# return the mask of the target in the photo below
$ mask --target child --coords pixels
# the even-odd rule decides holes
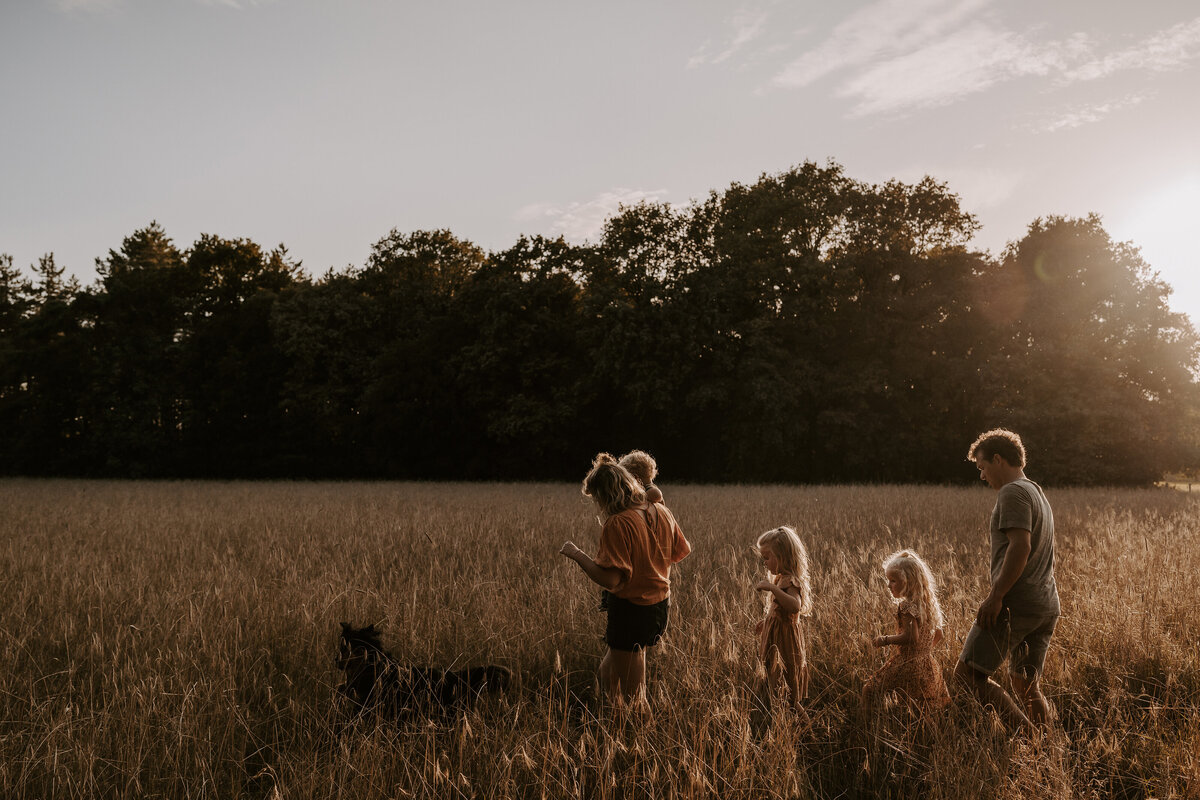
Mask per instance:
[[[769,691],[772,698],[781,697],[794,710],[806,716],[801,701],[807,696],[808,676],[804,637],[800,617],[811,616],[812,602],[807,551],[794,529],[782,525],[759,536],[756,543],[759,553],[770,579],[761,581],[754,587],[758,591],[769,593],[765,617],[756,627],[759,637],[759,656],[766,670]]]
[[[634,450],[622,456],[618,463],[628,471],[641,485],[645,492],[646,501],[650,503],[663,503],[663,494],[653,483],[657,475],[657,465],[652,456],[642,450]]]
[[[896,634],[873,637],[872,643],[874,647],[897,646],[884,666],[868,681],[863,690],[862,701],[864,708],[886,693],[897,691],[926,706],[939,707],[949,702],[949,695],[939,666],[931,651],[942,641],[943,616],[936,594],[936,584],[930,569],[917,554],[907,549],[891,554],[883,563],[884,574],[892,597],[898,600],[896,615]]]

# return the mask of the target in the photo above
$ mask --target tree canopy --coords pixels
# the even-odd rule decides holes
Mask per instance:
[[[646,202],[620,209],[594,243],[524,236],[508,249],[490,253],[448,231],[391,232],[375,244],[365,265],[311,279],[281,246],[268,252],[249,240],[205,235],[182,251],[155,222],[133,233],[97,263],[97,282],[82,288],[47,254],[26,276],[0,255],[0,455],[9,474],[43,475],[495,479],[576,478],[596,450],[646,449],[655,454],[668,481],[973,481],[964,447],[984,428],[1010,426],[1028,441],[1032,475],[1058,483],[1141,483],[1200,466],[1200,339],[1188,319],[1167,307],[1170,290],[1131,245],[1112,241],[1098,217],[1037,219],[997,257],[969,249],[978,224],[947,186],[934,180],[869,184],[849,178],[840,165],[805,163],[746,185],[736,183],[684,208]]]

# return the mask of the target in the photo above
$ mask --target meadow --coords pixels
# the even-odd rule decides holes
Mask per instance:
[[[830,487],[662,486],[694,550],[675,572],[671,630],[649,661],[653,718],[640,725],[610,726],[599,716],[594,680],[603,626],[595,587],[556,551],[567,538],[593,553],[600,529],[594,508],[569,484],[165,483],[7,480],[0,482],[0,664],[0,796],[7,798],[556,798],[659,797],[1200,798],[1200,494],[1161,489],[1050,489],[1057,522],[1058,578],[1064,609],[1043,680],[1059,722],[1042,738],[1011,737],[988,712],[960,696],[946,713],[921,721],[899,706],[867,718],[857,711],[858,691],[885,656],[868,642],[893,624],[878,562],[901,545],[921,551],[942,582],[948,641],[937,653],[948,675],[986,584],[986,522],[995,494],[985,487]],[[509,694],[464,713],[397,723],[352,719],[335,700],[338,622],[380,625],[388,648],[401,660],[440,665],[503,663],[519,676]],[[749,548],[758,533],[783,522],[796,525],[810,549],[817,610],[808,625],[813,727],[803,730],[791,714],[764,715],[755,700],[754,625],[763,608],[752,587],[762,569]]]

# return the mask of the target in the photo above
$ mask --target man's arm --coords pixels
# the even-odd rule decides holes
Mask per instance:
[[[979,608],[976,619],[983,628],[991,628],[995,623],[1003,606],[1003,598],[1016,582],[1024,570],[1031,550],[1031,531],[1022,529],[1010,528],[1003,531],[1009,542],[999,574],[992,585],[990,594]]]

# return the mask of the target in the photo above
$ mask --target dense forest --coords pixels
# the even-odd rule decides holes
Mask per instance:
[[[1037,219],[998,256],[969,248],[979,224],[939,182],[864,184],[835,164],[806,163],[748,185],[737,183],[683,209],[649,202],[621,209],[594,243],[522,237],[507,250],[489,253],[447,231],[390,232],[361,267],[309,278],[282,246],[268,252],[252,241],[205,235],[182,251],[156,223],[135,232],[98,262],[95,285],[79,286],[48,254],[28,274],[0,255],[0,462],[7,474],[154,477],[297,477],[459,479],[579,479],[596,450],[648,449],[658,458],[664,481],[936,482],[976,480],[964,450],[977,432],[998,424],[1021,431],[1031,452],[1030,475],[1052,483],[1139,483],[1200,465],[1200,342],[1189,320],[1167,308],[1168,289],[1131,246],[1110,240],[1098,217]]]

